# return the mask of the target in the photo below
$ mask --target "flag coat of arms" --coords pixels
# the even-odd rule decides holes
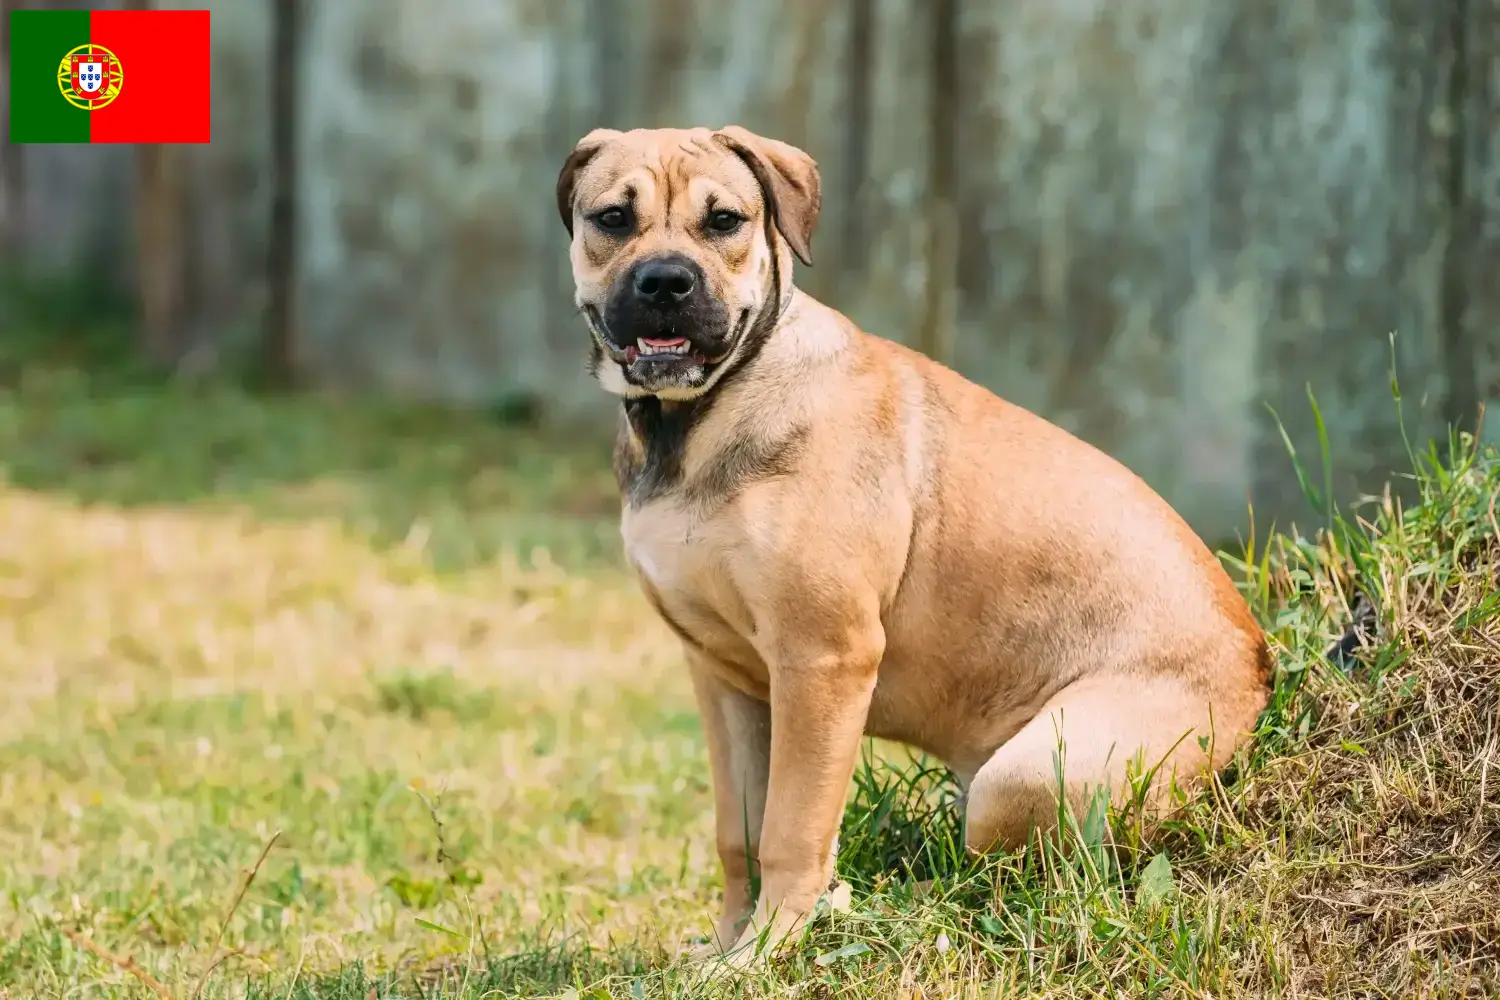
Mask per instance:
[[[211,95],[211,54],[210,13],[206,10],[17,10],[10,13],[10,141],[17,143],[202,143],[210,141]]]

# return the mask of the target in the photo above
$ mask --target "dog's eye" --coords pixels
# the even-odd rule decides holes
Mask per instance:
[[[718,233],[731,233],[738,229],[744,222],[744,217],[734,212],[726,210],[719,210],[711,213],[707,221],[707,227],[712,231]]]
[[[595,214],[592,219],[602,230],[617,231],[625,229],[629,224],[629,215],[623,208],[612,207]]]

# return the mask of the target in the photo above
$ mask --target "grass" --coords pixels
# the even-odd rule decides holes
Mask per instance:
[[[1123,816],[1074,818],[1071,846],[973,862],[964,856],[946,775],[890,747],[872,747],[853,789],[838,862],[853,898],[824,914],[786,959],[745,979],[703,984],[674,957],[685,938],[706,932],[719,886],[703,739],[674,643],[620,571],[604,446],[502,426],[490,418],[312,397],[261,399],[215,383],[167,385],[37,360],[0,370],[0,994],[10,997],[230,997],[362,1000],[367,997],[1139,997],[1484,996],[1500,988],[1500,525],[1500,457],[1468,447],[1412,454],[1417,505],[1375,497],[1347,519],[1324,505],[1318,532],[1254,539],[1234,562],[1278,654],[1277,690],[1255,749],[1171,822],[1146,828]],[[1347,623],[1357,589],[1380,608],[1378,636],[1351,659],[1334,664],[1321,655]]]

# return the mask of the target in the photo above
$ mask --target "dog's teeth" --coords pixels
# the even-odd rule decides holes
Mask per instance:
[[[685,354],[690,352],[692,346],[685,340],[676,343],[656,344],[648,344],[644,338],[639,338],[637,342],[637,350],[644,355],[675,354]]]

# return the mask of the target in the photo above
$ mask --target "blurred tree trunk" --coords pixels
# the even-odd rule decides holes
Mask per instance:
[[[181,149],[173,144],[137,144],[134,204],[138,242],[138,286],[142,350],[152,362],[170,366],[180,359],[184,346],[181,341],[184,299],[185,252],[184,241],[184,188]],[[154,6],[152,0],[128,0],[127,9],[148,10]]]
[[[953,361],[955,276],[958,227],[955,202],[956,172],[956,123],[959,95],[957,73],[958,0],[929,0],[929,47],[931,64],[929,172],[927,215],[926,296],[919,348],[932,359],[949,366]]]
[[[1479,407],[1478,351],[1470,332],[1468,312],[1476,233],[1481,207],[1469,197],[1468,170],[1470,131],[1475,121],[1484,117],[1471,114],[1471,61],[1476,55],[1469,44],[1470,0],[1448,0],[1446,49],[1449,61],[1446,100],[1449,127],[1445,189],[1448,212],[1448,244],[1444,255],[1441,295],[1441,335],[1447,390],[1444,419],[1456,428],[1476,431]],[[1488,67],[1488,60],[1480,53],[1481,67]]]
[[[179,147],[162,144],[142,144],[137,147],[135,200],[138,240],[138,288],[142,327],[142,349],[153,362],[166,365],[176,363],[182,352],[181,334],[185,268],[182,157]]]
[[[11,143],[7,140],[0,149],[0,198],[3,202],[3,230],[0,234],[0,251],[7,266],[13,267],[19,265],[24,241],[25,215],[23,146]],[[22,8],[21,0],[0,0],[0,56],[5,62],[0,78],[4,80],[8,99],[9,84],[10,12]]]
[[[628,33],[624,0],[594,0],[590,12],[592,53],[595,70],[597,116],[592,127],[625,128],[624,120],[629,112],[628,101],[631,89],[626,83],[625,58],[623,42]]]
[[[869,234],[865,210],[871,139],[871,132],[874,91],[875,0],[851,0],[849,15],[848,46],[846,54],[848,115],[846,129],[844,195],[846,199],[843,240],[844,273],[857,288],[869,263]]]
[[[301,5],[299,0],[273,0],[273,32],[271,56],[271,129],[272,190],[268,258],[268,306],[265,317],[260,365],[264,379],[273,388],[290,388],[296,380],[296,300],[298,204],[297,193],[299,184],[297,146],[299,119],[301,27]]]

